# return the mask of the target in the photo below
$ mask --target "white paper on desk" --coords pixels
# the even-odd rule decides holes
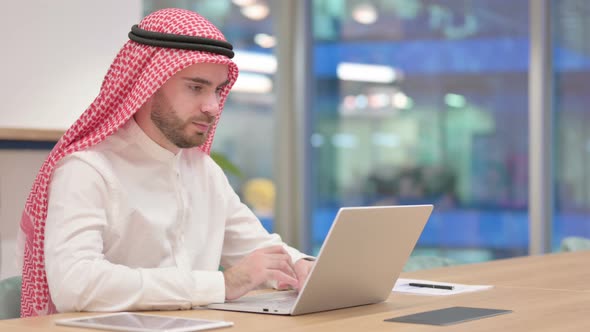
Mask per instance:
[[[452,295],[469,292],[479,291],[489,289],[493,287],[492,285],[469,285],[443,282],[426,280],[416,279],[409,279],[399,278],[396,282],[393,288],[393,292],[421,295],[428,295],[441,296]],[[419,283],[454,286],[452,290],[441,289],[422,287],[409,286],[409,283]]]

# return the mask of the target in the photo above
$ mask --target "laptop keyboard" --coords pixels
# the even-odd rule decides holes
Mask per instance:
[[[243,297],[239,302],[246,303],[254,303],[259,306],[273,310],[276,309],[288,309],[293,306],[298,295],[298,293],[294,291],[283,291],[279,292],[275,292],[266,294],[255,295]]]

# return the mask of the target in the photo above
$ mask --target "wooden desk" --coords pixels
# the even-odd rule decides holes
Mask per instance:
[[[350,331],[499,331],[590,331],[590,292],[586,286],[581,290],[573,289],[575,284],[583,285],[585,281],[578,278],[588,277],[590,270],[590,251],[583,253],[573,253],[520,258],[487,263],[453,267],[403,274],[402,277],[480,284],[492,283],[497,287],[485,291],[440,297],[411,295],[395,293],[384,303],[293,317],[206,310],[159,312],[155,314],[234,321],[235,327],[217,331],[278,331],[282,332],[301,331],[343,332]],[[430,310],[445,308],[451,306],[470,306],[513,310],[514,313],[472,321],[446,327],[384,322],[384,319]],[[72,313],[42,317],[0,321],[0,331],[54,331],[58,332],[97,331],[58,326],[54,325],[54,319],[90,315],[86,313]],[[532,287],[524,284],[528,276],[534,281]],[[545,287],[549,281],[558,287]]]
[[[422,279],[445,280],[460,283],[491,284],[497,286],[536,288],[560,290],[590,291],[590,251],[569,252],[535,256],[527,256],[493,261],[472,265],[463,265],[445,269],[427,270],[417,271],[410,274],[412,278]]]

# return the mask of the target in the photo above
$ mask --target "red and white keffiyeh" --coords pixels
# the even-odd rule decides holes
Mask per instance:
[[[53,149],[39,171],[25,205],[20,225],[21,232],[20,236],[24,243],[22,276],[21,317],[35,316],[56,313],[56,309],[51,300],[47,283],[44,260],[44,239],[48,200],[48,185],[55,166],[61,158],[71,153],[85,149],[99,143],[112,134],[132,117],[135,112],[175,73],[191,65],[198,63],[215,63],[228,65],[230,83],[222,89],[219,107],[222,109],[228,94],[238,75],[238,68],[227,56],[199,51],[149,46],[129,40],[120,51],[109,68],[101,87],[98,97],[81,116],[64,134]],[[178,35],[194,36],[225,41],[223,34],[211,23],[197,13],[181,9],[162,9],[147,16],[138,24],[142,30]],[[209,153],[219,115],[210,130],[208,138],[201,148],[204,152]]]

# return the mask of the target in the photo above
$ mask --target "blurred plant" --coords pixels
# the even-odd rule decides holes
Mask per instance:
[[[239,168],[233,163],[224,155],[220,153],[211,151],[210,155],[213,160],[217,163],[226,174],[227,175],[232,175],[236,176],[240,178],[243,178],[243,174]]]

